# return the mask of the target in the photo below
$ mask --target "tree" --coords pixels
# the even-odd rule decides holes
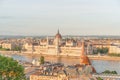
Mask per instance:
[[[11,50],[15,51],[19,51],[21,54],[22,47],[18,46],[16,46]]]
[[[115,71],[111,71],[112,74],[117,74],[117,72]]]
[[[11,58],[5,57],[4,56],[0,56],[0,80],[26,80],[25,74],[24,73],[24,69],[22,65],[18,64],[19,63]]]
[[[41,56],[40,59],[40,64],[44,64],[44,56]]]
[[[12,50],[17,51],[21,51],[21,47],[19,46],[14,47]]]
[[[104,54],[108,53],[108,48],[106,47],[102,47],[104,48],[98,48],[92,52],[95,54],[101,53]]]
[[[97,80],[104,80],[102,78],[98,77]]]
[[[117,72],[116,71],[112,71],[106,70],[103,72],[101,73],[110,74],[117,74]]]

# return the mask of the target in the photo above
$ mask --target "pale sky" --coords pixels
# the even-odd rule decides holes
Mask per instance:
[[[0,0],[0,35],[55,35],[57,31],[58,27],[59,29],[61,34],[64,35],[120,35],[120,0]]]

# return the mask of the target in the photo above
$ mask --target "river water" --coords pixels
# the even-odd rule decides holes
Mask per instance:
[[[120,61],[116,61],[102,60],[91,60],[91,62],[94,67],[98,73],[100,73],[106,70],[115,71],[117,71],[118,74],[120,74]],[[79,61],[79,59],[71,58],[61,58],[55,57],[53,58],[49,57],[45,57],[46,62],[47,61],[56,62],[61,62],[65,64],[66,65],[67,65],[71,64],[69,65],[74,64],[79,64],[80,59]],[[12,55],[12,59],[13,58],[17,60],[20,60],[30,62],[32,61],[32,59],[24,56],[18,55]]]

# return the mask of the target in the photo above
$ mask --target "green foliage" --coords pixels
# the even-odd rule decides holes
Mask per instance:
[[[97,50],[92,52],[94,53],[92,54],[94,54],[103,53],[101,54],[105,53],[103,54],[108,53],[108,48],[104,47],[102,48],[97,48]]]
[[[112,71],[106,70],[103,72],[101,73],[110,74],[117,74],[117,72],[116,71]]]
[[[110,53],[107,55],[112,56],[120,57],[120,53],[118,54],[114,53]]]
[[[112,74],[117,74],[117,72],[115,71],[111,71]]]
[[[17,46],[11,50],[15,51],[21,51],[21,47]]]
[[[97,80],[104,80],[102,78],[98,77]]]
[[[40,64],[44,64],[44,56],[41,56],[40,59]]]
[[[0,51],[9,51],[11,49],[4,48],[3,49],[1,45],[0,47]]]
[[[16,61],[11,58],[0,56],[0,80],[26,80],[24,72],[24,68],[20,65],[19,65],[17,61]]]

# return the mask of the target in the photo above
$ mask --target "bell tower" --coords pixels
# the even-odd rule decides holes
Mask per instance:
[[[90,65],[91,64],[89,59],[85,53],[85,43],[86,42],[82,41],[81,51],[80,58],[80,64],[83,65]]]

